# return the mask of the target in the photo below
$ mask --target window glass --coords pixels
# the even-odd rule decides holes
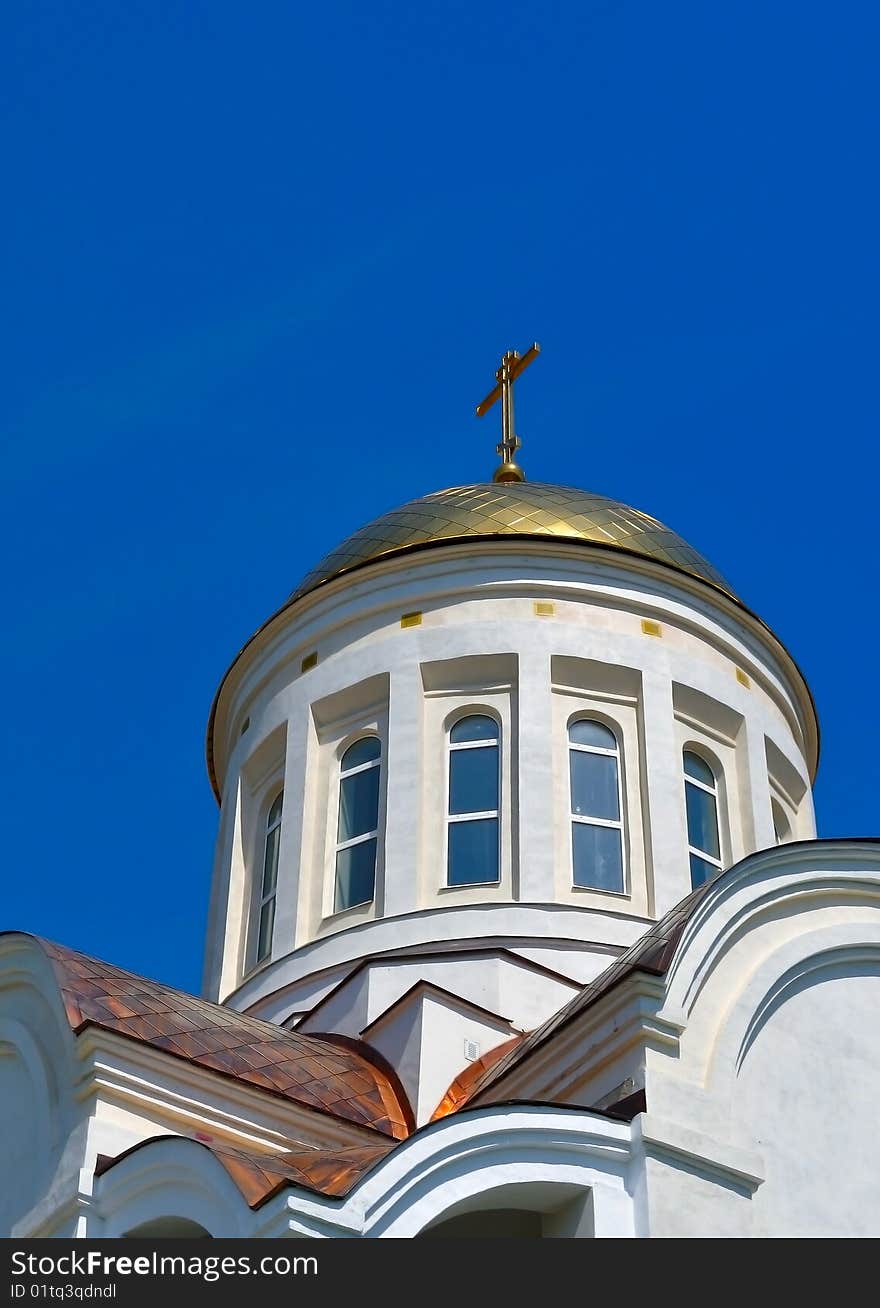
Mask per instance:
[[[695,848],[710,855],[716,859],[720,859],[720,848],[715,795],[686,782],[687,819],[689,844]]]
[[[498,855],[498,818],[489,818],[449,823],[448,832],[448,884],[452,886],[495,882],[499,881]]]
[[[498,807],[498,746],[450,751],[449,814],[458,814],[495,811]]]
[[[337,853],[335,911],[338,912],[356,905],[370,902],[374,897],[377,844],[376,836],[341,850]]]
[[[694,752],[686,750],[682,756],[685,775],[685,795],[691,881],[694,889],[722,869],[717,800],[717,780],[714,772],[707,762]]]
[[[498,740],[498,725],[494,719],[483,715],[471,715],[457,722],[450,731],[450,743],[454,744],[482,740]]]
[[[696,888],[717,874],[720,869],[718,865],[710,863],[692,852],[690,852],[690,868],[692,887]]]
[[[596,825],[589,823],[572,823],[575,886],[600,889],[622,893],[624,889],[621,832],[617,827]]]
[[[260,963],[271,953],[274,922],[283,799],[283,789],[274,799],[267,813],[263,853],[262,870],[259,885],[259,898],[257,910],[256,941],[254,963]]]
[[[345,771],[379,759],[381,751],[381,744],[377,737],[372,736],[363,738],[353,743],[345,752],[341,761],[341,770]]]
[[[377,737],[371,736],[356,741],[345,751],[340,762],[335,877],[334,911],[338,912],[356,905],[370,902],[374,898],[378,843],[381,743]]]
[[[573,884],[578,887],[623,893],[625,888],[619,747],[616,736],[607,725],[592,719],[580,719],[570,723],[568,735]]]
[[[617,821],[620,817],[617,758],[612,755],[590,753],[579,750],[570,750],[570,769],[572,812],[582,816],[594,817]]]
[[[617,749],[616,737],[609,727],[604,724],[592,719],[582,719],[572,723],[569,729],[569,736],[571,743],[613,750]]]
[[[342,843],[361,835],[376,831],[378,824],[378,819],[380,768],[376,766],[342,777],[340,783],[339,812],[337,842]]]
[[[275,901],[274,896],[261,906],[259,920],[257,957],[257,961],[261,961],[270,954],[274,923]]]
[[[277,882],[277,871],[281,829],[279,823],[267,833],[265,848],[262,884],[262,895],[264,899],[275,891]]]
[[[716,784],[714,774],[708,764],[699,756],[687,750],[684,754],[684,770],[687,775],[714,789]]]
[[[473,714],[454,723],[449,733],[447,835],[447,884],[451,886],[497,882],[499,878],[499,833],[500,777],[499,730],[497,722],[487,715]]]

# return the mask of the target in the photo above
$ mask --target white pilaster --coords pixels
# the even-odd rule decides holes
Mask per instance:
[[[743,728],[748,793],[742,797],[741,808],[749,820],[744,823],[746,838],[751,835],[753,846],[745,849],[746,854],[772,847],[776,844],[764,734],[760,725],[745,718]]]
[[[664,672],[647,670],[643,673],[642,700],[644,740],[643,806],[649,831],[646,845],[652,856],[653,889],[653,916],[661,917],[691,890],[681,758],[675,730],[671,677]]]
[[[272,953],[275,958],[287,954],[303,941],[304,928],[300,918],[307,919],[307,914],[300,911],[301,876],[304,860],[305,826],[308,814],[307,767],[311,721],[309,706],[302,698],[297,698],[288,720],[285,756],[283,816],[279,850],[278,875]]]
[[[418,907],[418,867],[421,803],[423,693],[415,642],[413,657],[395,666],[390,673],[387,764],[387,793],[382,903],[376,905],[380,915],[387,916],[409,912]]]
[[[552,700],[550,680],[550,656],[547,649],[530,645],[521,649],[518,662],[519,671],[516,704],[518,723],[513,796],[514,814],[518,817],[513,848],[514,868],[514,887],[518,886],[518,898],[523,902],[552,902],[554,898],[554,843],[553,744]]]

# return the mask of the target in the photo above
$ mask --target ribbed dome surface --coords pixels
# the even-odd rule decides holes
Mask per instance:
[[[545,537],[582,542],[623,550],[665,563],[734,594],[726,581],[706,559],[678,535],[648,514],[606,497],[574,488],[529,482],[523,483],[485,483],[447,489],[413,500],[376,518],[333,549],[306,575],[291,596],[293,601],[324,583],[381,558],[414,549],[471,539]]]

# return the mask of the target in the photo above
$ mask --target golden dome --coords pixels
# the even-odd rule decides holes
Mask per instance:
[[[334,548],[304,578],[287,602],[292,602],[332,579],[351,572],[377,560],[402,553],[467,540],[505,537],[511,539],[544,538],[585,543],[647,557],[710,583],[736,598],[722,575],[678,535],[651,516],[612,499],[578,489],[531,482],[506,481],[463,486],[439,491],[409,502],[378,517]]]

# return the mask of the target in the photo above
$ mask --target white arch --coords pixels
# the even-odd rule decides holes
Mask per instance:
[[[83,1108],[73,1097],[79,1071],[75,1042],[50,961],[38,939],[20,932],[0,935],[0,1048],[5,1094],[11,1098],[0,1121],[0,1151],[8,1168],[13,1167],[21,1149],[28,1151],[27,1166],[18,1183],[5,1188],[0,1206],[0,1235],[27,1234],[41,1222],[47,1208],[46,1198],[77,1120],[83,1117]]]
[[[729,1145],[755,1149],[752,1140],[730,1137],[740,1077],[765,1025],[793,998],[824,979],[867,973],[880,976],[880,851],[874,842],[828,842],[786,845],[754,854],[713,882],[685,928],[667,974],[665,1003],[657,1017],[677,1043],[677,1058],[647,1052],[648,1101],[652,1112],[675,1121],[686,1109],[689,1126]],[[756,1155],[755,1171],[764,1169]]]
[[[632,1236],[634,1232],[633,1204],[628,1190],[630,1151],[630,1124],[611,1121],[581,1110],[526,1106],[483,1109],[449,1118],[421,1131],[399,1147],[358,1186],[346,1204],[368,1238],[412,1238],[434,1222],[479,1202],[488,1190],[510,1192],[523,1185],[547,1193],[553,1187],[562,1201],[576,1195],[592,1196],[596,1236]]]
[[[845,927],[835,926],[810,933],[789,944],[767,959],[746,993],[745,1011],[753,1011],[747,1027],[740,1037],[736,1059],[736,1068],[739,1072],[757,1038],[772,1016],[793,994],[830,977],[863,973],[880,976],[880,923],[871,926],[871,939],[866,939],[866,926],[862,923]],[[730,1044],[740,1033],[732,1029],[727,1038]]]
[[[747,857],[713,882],[686,924],[667,973],[666,998],[662,1015],[685,1026],[708,982],[732,950],[747,934],[754,942],[758,927],[799,914],[825,908],[842,921],[855,912],[867,922],[880,919],[880,852],[875,842],[826,842],[788,843]],[[803,935],[802,924],[796,930]]]
[[[129,1153],[96,1181],[94,1197],[96,1212],[103,1221],[102,1238],[119,1238],[144,1224],[175,1218],[196,1223],[214,1237],[244,1238],[252,1233],[253,1216],[243,1196],[219,1161],[206,1146],[182,1136],[149,1141]]]

